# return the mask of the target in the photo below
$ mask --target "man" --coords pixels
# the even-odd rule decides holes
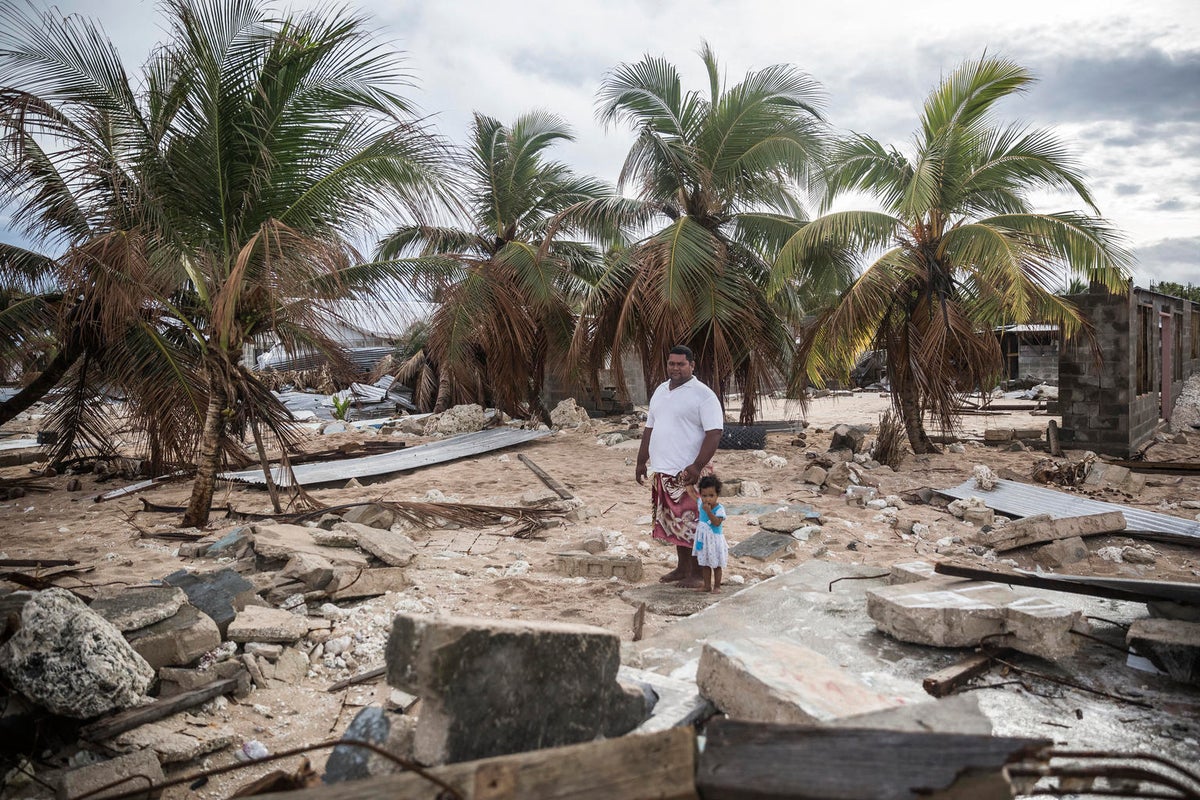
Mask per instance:
[[[635,478],[639,484],[644,484],[648,463],[653,471],[652,498],[654,522],[653,537],[676,547],[678,559],[676,568],[659,579],[663,582],[680,582],[682,586],[697,587],[701,585],[699,566],[691,552],[698,520],[697,498],[689,491],[707,468],[721,438],[724,422],[720,401],[712,390],[694,377],[694,356],[687,346],[675,346],[669,353],[666,363],[668,380],[658,386],[651,398],[648,415],[637,460]]]

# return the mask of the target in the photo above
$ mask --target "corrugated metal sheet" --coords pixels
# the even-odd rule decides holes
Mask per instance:
[[[295,482],[304,486],[345,481],[349,479],[381,475],[433,465],[512,446],[551,435],[549,431],[525,430],[514,428],[497,428],[461,435],[395,452],[325,463],[319,462],[294,466]],[[261,469],[223,473],[219,479],[265,485],[265,479]],[[281,486],[291,485],[284,479],[281,470],[276,466],[272,471],[273,478]]]
[[[13,439],[0,441],[0,451],[18,450],[40,448],[44,445],[39,444],[35,438],[23,438],[21,439]]]
[[[998,480],[996,488],[990,491],[979,490],[972,479],[955,487],[939,490],[939,494],[958,499],[965,499],[972,496],[980,497],[992,510],[1018,517],[1048,514],[1055,518],[1061,518],[1119,511],[1124,514],[1127,524],[1126,534],[1200,546],[1200,522],[1170,515],[1152,512],[1129,506],[1098,501],[1043,487],[1006,480]]]

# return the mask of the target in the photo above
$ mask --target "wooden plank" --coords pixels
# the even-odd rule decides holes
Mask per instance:
[[[93,497],[94,502],[99,503],[131,495],[174,481],[186,478],[187,474],[181,471],[177,471],[170,474],[138,482],[122,488],[108,491]]]
[[[980,653],[972,655],[961,661],[929,675],[923,681],[923,689],[933,697],[942,697],[950,694],[973,679],[985,673],[992,667],[994,658],[1003,656],[1011,652],[1006,649],[993,653]]]
[[[1200,584],[1129,579],[1109,578],[1101,576],[1076,576],[1041,574],[1011,571],[993,570],[953,563],[939,562],[934,565],[937,573],[983,581],[1030,587],[1140,603],[1166,600],[1200,606]]]
[[[78,564],[78,561],[70,559],[0,559],[0,568],[54,567],[65,566],[73,566]]]
[[[101,742],[144,724],[162,719],[173,714],[202,704],[218,696],[234,692],[242,684],[248,689],[249,673],[242,673],[238,676],[219,680],[199,688],[117,713],[86,726],[80,730],[80,737],[93,742]]]
[[[524,454],[519,454],[518,459],[523,463],[549,488],[557,494],[562,499],[566,500],[573,499],[574,495],[561,483],[547,473]]]
[[[429,772],[454,788],[466,800],[552,800],[559,797],[575,800],[642,800],[649,797],[664,800],[697,800],[694,781],[695,763],[695,733],[689,726],[645,735],[629,735],[613,739],[521,753],[431,768]],[[405,773],[330,785],[312,789],[260,796],[280,800],[389,800],[439,797],[439,788],[415,773]]]
[[[976,798],[1012,794],[990,795],[984,787],[1008,785],[1002,773],[1005,765],[1037,757],[1052,744],[1046,739],[864,729],[816,728],[808,726],[776,725],[721,719],[709,723],[705,748],[699,759],[695,784],[703,797],[727,800],[766,800],[770,798],[792,798],[796,800],[906,800],[910,798]]]
[[[1050,455],[1057,457],[1063,456],[1059,435],[1059,428],[1056,420],[1050,419],[1047,425],[1047,437]]]
[[[386,673],[387,669],[385,664],[347,678],[337,681],[329,686],[326,690],[328,692],[336,691],[381,677]]]

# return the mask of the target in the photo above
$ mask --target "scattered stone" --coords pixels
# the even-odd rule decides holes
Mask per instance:
[[[129,642],[151,667],[182,666],[190,664],[221,644],[222,636],[215,622],[208,616],[191,604],[185,604],[172,617],[126,634]]]
[[[691,725],[712,715],[715,710],[711,702],[699,695],[694,681],[659,675],[653,672],[622,665],[618,673],[619,680],[628,684],[637,684],[653,692],[656,698],[651,716],[632,733],[638,734],[653,733],[676,727]]]
[[[763,561],[768,561],[780,558],[794,551],[796,540],[792,538],[790,534],[786,535],[767,531],[759,531],[749,538],[739,543],[730,549],[730,554],[737,557],[748,557]]]
[[[779,533],[789,534],[793,531],[819,520],[820,516],[808,506],[798,505],[779,510],[761,514],[758,519],[760,527],[764,530]]]
[[[317,544],[312,534],[317,530],[298,525],[275,524],[253,526],[254,536],[254,550],[262,560],[286,562],[296,554],[302,552],[321,556],[332,564],[365,567],[368,562],[366,556],[346,548],[333,548]]]
[[[143,776],[155,785],[166,781],[158,757],[151,750],[143,750],[68,771],[63,774],[56,796],[59,800],[74,800],[86,796],[91,800],[101,800],[126,794],[134,787],[145,784],[143,778],[134,776]],[[109,789],[97,791],[112,784],[117,784]],[[125,781],[126,777],[134,780]]]
[[[128,587],[118,594],[107,597],[98,598],[91,603],[91,609],[102,616],[122,632],[132,631],[174,616],[188,599],[186,595],[179,587],[170,586]]]
[[[322,589],[329,584],[333,576],[333,566],[327,559],[322,556],[311,553],[297,553],[292,556],[279,574],[280,578],[298,581],[309,590],[317,590]]]
[[[556,567],[565,577],[582,577],[606,579],[614,577],[636,583],[642,578],[642,561],[640,557],[632,555],[616,555],[590,554],[584,551],[556,553]]]
[[[806,525],[791,532],[791,536],[798,541],[806,542],[813,536],[821,533],[822,529],[820,526],[812,525]]]
[[[981,542],[1000,552],[1004,552],[1029,545],[1070,538],[1123,531],[1126,527],[1126,520],[1122,512],[1115,511],[1056,519],[1047,514],[1039,514],[1012,521],[979,535]]]
[[[950,444],[947,448],[948,452],[955,454],[961,454],[965,453],[966,447],[961,443],[955,442]]]
[[[880,630],[902,641],[937,647],[973,647],[985,639],[995,646],[1003,646],[1051,660],[1071,655],[1077,650],[1080,638],[1072,635],[1071,630],[1088,631],[1081,611],[1069,609],[1041,596],[1023,593],[999,584],[939,576],[927,581],[891,585],[867,591],[868,613]]]
[[[447,436],[484,430],[486,422],[484,410],[479,404],[467,404],[452,407],[438,416],[434,425],[434,431]]]
[[[1042,546],[1038,549],[1036,557],[1039,562],[1053,568],[1057,568],[1090,559],[1090,551],[1082,538],[1078,537],[1072,537],[1055,541]]]
[[[450,763],[618,736],[638,727],[652,712],[641,689],[621,686],[616,679],[620,661],[620,637],[599,628],[561,623],[450,617],[422,617],[400,614],[395,619],[387,647],[388,683],[422,697],[413,749],[416,760],[428,764]]]
[[[293,647],[288,647],[283,649],[280,655],[274,664],[269,675],[267,669],[263,669],[264,677],[272,678],[291,686],[297,685],[307,675],[309,667],[309,661],[307,656],[299,650]]]
[[[314,543],[323,547],[334,548],[354,548],[358,547],[356,535],[349,531],[317,528],[312,530],[312,538]],[[339,517],[328,516],[333,519],[332,525],[339,525],[345,522]]]
[[[805,470],[802,477],[805,482],[819,486],[825,485],[828,474],[827,470],[817,465],[812,465]]]
[[[203,755],[223,749],[235,743],[239,737],[231,729],[224,727],[189,727],[179,731],[166,723],[148,723],[121,734],[111,741],[112,746],[119,751],[136,751],[153,753],[161,763],[168,764],[192,761]],[[130,784],[127,789],[134,787]]]
[[[408,584],[402,567],[378,567],[366,569],[357,569],[339,566],[335,570],[334,579],[326,588],[331,599],[337,601],[374,597],[388,593],[402,591]]]
[[[990,491],[994,490],[997,484],[997,477],[987,465],[974,465],[972,473],[975,483],[976,488],[982,491]]]
[[[590,420],[587,410],[578,406],[574,398],[566,398],[558,403],[550,413],[551,426],[559,428],[577,427],[590,424]]]
[[[770,455],[762,460],[762,464],[767,467],[773,469],[780,469],[786,467],[788,463],[787,459],[778,455]]]
[[[346,510],[338,521],[344,521],[386,530],[396,523],[396,514],[391,508],[375,503],[368,504],[358,505]],[[329,528],[336,529],[336,522]]]
[[[209,669],[169,667],[163,667],[158,669],[158,697],[163,698],[172,696],[197,689],[219,680],[234,677],[244,670],[244,666],[239,658],[215,663]]]
[[[1126,546],[1121,550],[1122,558],[1126,563],[1152,565],[1156,563],[1157,559],[1157,552],[1152,548],[1148,546]]]
[[[130,645],[113,625],[64,589],[52,588],[37,593],[26,602],[21,612],[21,628],[0,647],[0,671],[17,691],[56,714],[79,719],[88,719],[115,709],[129,708],[141,702],[154,677],[153,669]]]
[[[224,568],[214,572],[196,573],[180,570],[165,577],[163,582],[183,589],[190,603],[213,620],[222,636],[237,613],[249,603],[257,601],[255,586],[232,569]]]
[[[417,555],[417,548],[410,538],[402,533],[389,531],[349,522],[339,524],[338,529],[354,533],[360,547],[390,566],[399,567],[405,566],[412,562]]]
[[[228,557],[236,559],[241,557],[248,552],[252,544],[253,540],[250,528],[245,526],[240,526],[231,530],[220,538],[206,546],[200,555],[207,558],[221,558]]]
[[[276,661],[284,651],[283,645],[277,643],[255,642],[249,642],[245,644],[244,652],[272,662]]]
[[[866,503],[876,498],[878,492],[874,487],[852,484],[845,487],[845,500],[847,505],[865,507]]]
[[[1162,619],[1140,619],[1133,622],[1127,634],[1126,641],[1141,654],[1145,655],[1160,669],[1166,672],[1176,681],[1200,685],[1200,622],[1191,622]]]
[[[1093,461],[1083,482],[1083,487],[1092,489],[1111,488],[1137,496],[1145,487],[1147,477],[1143,474],[1133,472],[1125,467],[1101,461]]]
[[[824,485],[829,489],[836,492],[844,492],[849,486],[858,484],[857,476],[851,472],[849,463],[845,461],[839,461],[832,466],[827,472],[825,483]]]
[[[560,499],[557,493],[548,488],[542,487],[529,490],[523,493],[520,500],[521,505],[527,507],[534,507],[556,502]]]
[[[859,453],[862,449],[866,432],[861,428],[845,424],[839,424],[832,429],[832,436],[829,451],[848,450],[853,454]]]
[[[596,531],[592,531],[585,534],[582,538],[575,541],[568,547],[567,551],[582,551],[594,555],[604,552],[607,548],[607,542],[603,533]]]
[[[761,484],[755,481],[747,480],[742,480],[738,495],[745,497],[763,497],[763,490]]]
[[[343,735],[342,740],[362,741],[377,745],[401,758],[410,759],[416,722],[415,718],[389,713],[377,706],[368,706],[358,713]],[[326,764],[323,783],[332,784],[401,772],[404,768],[394,762],[367,749],[348,745],[337,745],[331,754]]]
[[[308,626],[304,618],[286,611],[258,606],[248,606],[240,612],[229,626],[226,635],[228,639],[237,642],[275,642],[292,643],[304,638],[308,632]]]
[[[896,707],[902,700],[875,692],[817,652],[781,639],[747,638],[734,641],[709,641],[705,643],[700,658],[696,681],[702,696],[712,701],[716,707],[734,719],[768,723],[814,725],[844,717]]]

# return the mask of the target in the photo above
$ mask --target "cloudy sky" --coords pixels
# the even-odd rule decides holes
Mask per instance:
[[[1032,90],[1001,107],[1005,118],[1052,129],[1073,146],[1088,176],[1100,211],[1126,234],[1138,260],[1134,275],[1141,286],[1154,279],[1200,283],[1200,3],[1195,0],[1087,0],[1010,0],[1002,4],[953,2],[806,2],[802,0],[507,0],[351,0],[375,21],[380,34],[402,51],[416,84],[412,97],[444,135],[462,142],[473,110],[506,120],[535,107],[553,111],[569,121],[578,139],[557,154],[580,170],[614,181],[633,134],[624,130],[604,130],[595,121],[595,92],[606,70],[649,53],[675,62],[692,88],[706,85],[696,52],[702,40],[710,42],[732,83],[750,70],[776,63],[793,63],[822,83],[828,94],[827,117],[836,128],[862,132],[903,147],[910,140],[924,96],[959,63],[986,52],[1011,57],[1040,77]],[[98,17],[130,66],[139,65],[162,32],[153,0],[64,0],[57,8]],[[1074,208],[1069,198],[1046,196],[1042,210]]]

